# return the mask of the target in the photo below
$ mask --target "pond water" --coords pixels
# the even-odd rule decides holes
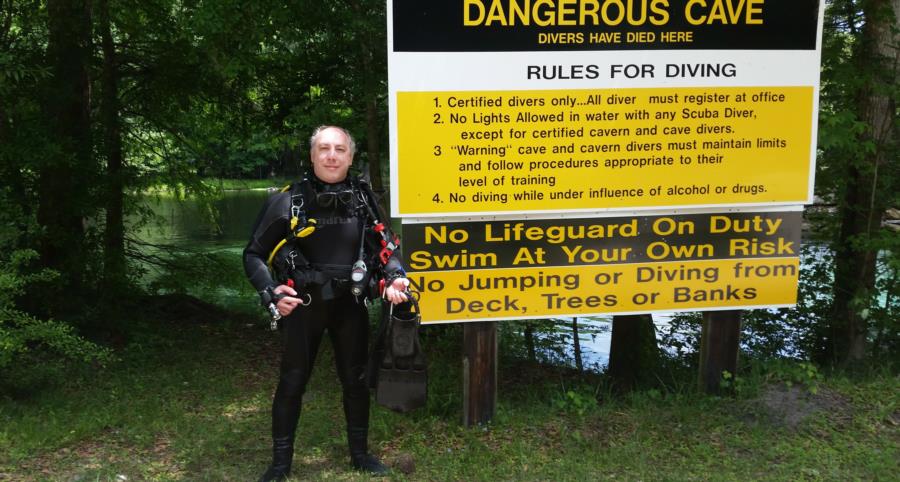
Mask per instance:
[[[578,316],[580,347],[582,351],[582,363],[586,369],[602,369],[608,365],[611,340],[612,320],[612,315],[601,315],[597,316]],[[652,317],[658,334],[667,329],[672,315],[671,313],[654,313]],[[569,343],[565,352],[566,358],[559,362],[575,367],[573,341]],[[555,319],[560,323],[564,323],[570,328],[572,323],[572,317]]]
[[[155,219],[139,231],[139,237],[147,242],[197,248],[209,247],[224,248],[244,247],[249,237],[252,226],[264,202],[271,193],[265,190],[241,190],[239,191],[226,191],[222,197],[207,203],[190,200],[180,201],[168,196],[146,196],[144,205],[151,211]]]

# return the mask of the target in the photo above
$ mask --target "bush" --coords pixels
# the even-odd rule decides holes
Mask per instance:
[[[38,283],[50,283],[58,277],[56,273],[49,270],[42,270],[32,273],[26,273],[26,265],[38,258],[38,253],[33,250],[13,250],[8,256],[0,258],[0,385],[26,385],[61,362],[75,361],[85,363],[96,362],[103,363],[111,359],[110,351],[80,337],[69,324],[51,319],[40,319],[17,307],[16,300],[29,293],[29,286]],[[53,296],[52,292],[44,292],[49,296]]]

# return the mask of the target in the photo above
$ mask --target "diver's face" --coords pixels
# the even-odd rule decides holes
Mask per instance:
[[[311,152],[311,162],[316,176],[321,180],[327,183],[341,182],[346,178],[353,159],[353,154],[350,149],[348,136],[342,130],[335,128],[326,128],[319,133]]]

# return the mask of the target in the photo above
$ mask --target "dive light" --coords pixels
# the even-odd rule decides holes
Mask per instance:
[[[355,296],[359,296],[363,294],[365,288],[364,283],[366,276],[367,268],[365,263],[361,258],[353,264],[350,277],[352,282],[351,289],[351,293]]]

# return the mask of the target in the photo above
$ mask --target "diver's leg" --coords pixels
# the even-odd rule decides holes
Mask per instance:
[[[325,307],[320,304],[318,306],[300,307],[282,321],[283,348],[281,362],[279,383],[272,403],[272,423],[273,457],[271,465],[259,480],[263,482],[284,480],[290,473],[293,458],[294,436],[300,414],[303,394],[311,373],[327,319]]]
[[[369,391],[364,376],[367,363],[368,337],[369,328],[367,311],[362,304],[358,304],[352,296],[347,296],[338,301],[334,323],[329,326],[329,333],[334,347],[336,367],[343,388],[343,404],[347,427],[347,435],[352,465],[357,469],[376,475],[386,474],[388,470],[378,459],[369,453],[367,443],[369,415]]]

